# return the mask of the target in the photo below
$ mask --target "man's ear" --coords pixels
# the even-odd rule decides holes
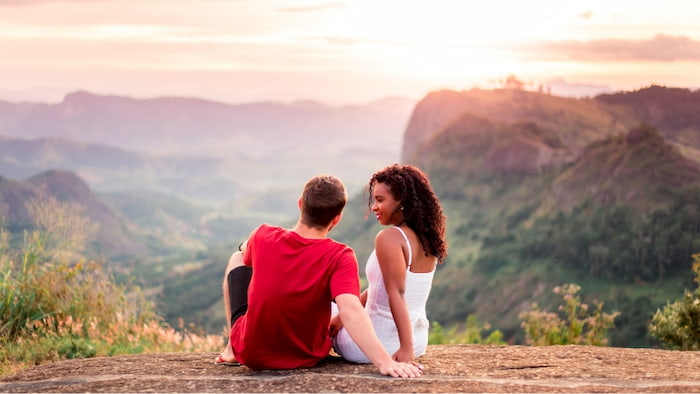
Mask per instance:
[[[303,201],[302,196],[301,195],[298,199],[298,207],[301,212]]]
[[[342,212],[339,214],[332,220],[331,224],[332,226],[330,227],[334,227],[341,221],[343,214]]]

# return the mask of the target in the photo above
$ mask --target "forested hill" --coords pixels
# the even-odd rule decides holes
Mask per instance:
[[[503,89],[487,90],[475,89],[459,92],[446,90],[433,92],[417,103],[407,126],[402,151],[402,161],[411,162],[415,152],[423,141],[440,132],[458,117],[467,114],[508,123],[530,121],[542,127],[555,130],[563,142],[571,149],[578,151],[590,143],[605,137],[624,133],[641,122],[647,123],[658,129],[663,137],[672,143],[681,145],[697,158],[700,150],[700,92],[687,89],[652,86],[635,91],[601,95],[591,99],[566,98],[528,91]]]
[[[143,239],[144,235],[132,225],[130,221],[106,205],[88,186],[85,182],[72,172],[59,170],[50,170],[22,181],[0,177],[0,213],[3,219],[2,225],[7,227],[19,243],[24,230],[31,230],[41,227],[49,233],[70,233],[78,222],[76,219],[84,218],[88,220],[78,232],[85,232],[90,248],[87,255],[107,257],[115,261],[136,256],[141,256],[153,253],[151,246],[158,244],[152,239],[150,245]]]
[[[665,138],[700,150],[700,90],[693,91],[682,88],[670,88],[658,86],[652,86],[648,88],[630,92],[622,92],[614,94],[604,94],[596,97],[596,101],[625,108],[632,112],[633,119],[653,125],[661,130]]]
[[[403,161],[417,165],[427,172],[448,216],[449,257],[437,271],[429,303],[429,318],[443,324],[463,323],[470,313],[504,332],[510,341],[523,341],[518,316],[535,302],[553,312],[562,300],[556,299],[551,289],[566,282],[581,285],[583,302],[604,301],[605,311],[621,311],[611,335],[611,344],[618,346],[648,346],[652,343],[646,332],[653,313],[668,301],[679,298],[685,288],[692,288],[691,254],[700,252],[700,166],[696,159],[699,146],[687,142],[700,133],[696,123],[688,122],[673,128],[662,111],[679,111],[673,101],[666,105],[655,103],[652,94],[666,95],[697,100],[697,95],[681,90],[653,87],[634,93],[614,95],[593,99],[571,99],[524,91],[504,90],[439,91],[430,94],[416,105],[404,138]],[[358,249],[371,248],[371,241],[361,233],[369,229],[367,223],[348,221],[342,231]],[[641,108],[654,108],[651,115]]]
[[[422,142],[437,134],[464,115],[470,115],[494,121],[510,123],[519,122],[533,122],[543,128],[556,130],[559,137],[566,145],[574,149],[579,149],[602,137],[624,132],[635,123],[630,117],[629,111],[594,100],[581,100],[519,90],[501,89],[491,90],[474,89],[467,91],[456,92],[447,90],[432,92],[416,104],[406,129],[402,151],[402,160],[409,163]]]

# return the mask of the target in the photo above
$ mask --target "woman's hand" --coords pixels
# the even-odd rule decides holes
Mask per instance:
[[[342,322],[339,315],[335,315],[331,320],[329,326],[329,334],[331,337],[335,337],[343,326]]]
[[[415,362],[406,363],[402,362],[397,362],[392,360],[386,365],[379,366],[379,372],[384,375],[395,377],[406,378],[415,378],[419,377],[423,375],[423,366]]]
[[[413,362],[415,358],[414,357],[414,353],[412,348],[408,348],[404,349],[405,348],[401,347],[393,354],[392,359],[399,362]]]

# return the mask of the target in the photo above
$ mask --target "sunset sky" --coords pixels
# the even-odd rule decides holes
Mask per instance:
[[[137,97],[190,96],[232,103],[269,100],[284,101],[310,99],[336,105],[362,103],[392,95],[419,99],[431,90],[446,89],[493,88],[509,74],[514,74],[532,89],[543,86],[560,95],[589,95],[608,90],[629,90],[657,84],[697,89],[700,85],[700,2],[695,0],[637,1],[604,0],[579,2],[494,0],[482,1],[402,0],[292,1],[270,0],[0,0],[0,100],[60,101],[65,93],[77,90]]]

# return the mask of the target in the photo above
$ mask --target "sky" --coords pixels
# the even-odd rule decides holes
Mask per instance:
[[[140,98],[171,96],[196,97],[230,103],[313,100],[333,105],[361,104],[393,95],[419,100],[432,90],[499,87],[509,74],[524,82],[527,89],[545,89],[562,96],[585,96],[607,91],[632,90],[655,84],[696,89],[700,88],[700,2],[695,0],[636,1],[618,0],[569,2],[558,0],[451,0],[341,0],[337,1],[273,0],[0,0],[0,100],[59,102],[66,93],[78,90]]]

